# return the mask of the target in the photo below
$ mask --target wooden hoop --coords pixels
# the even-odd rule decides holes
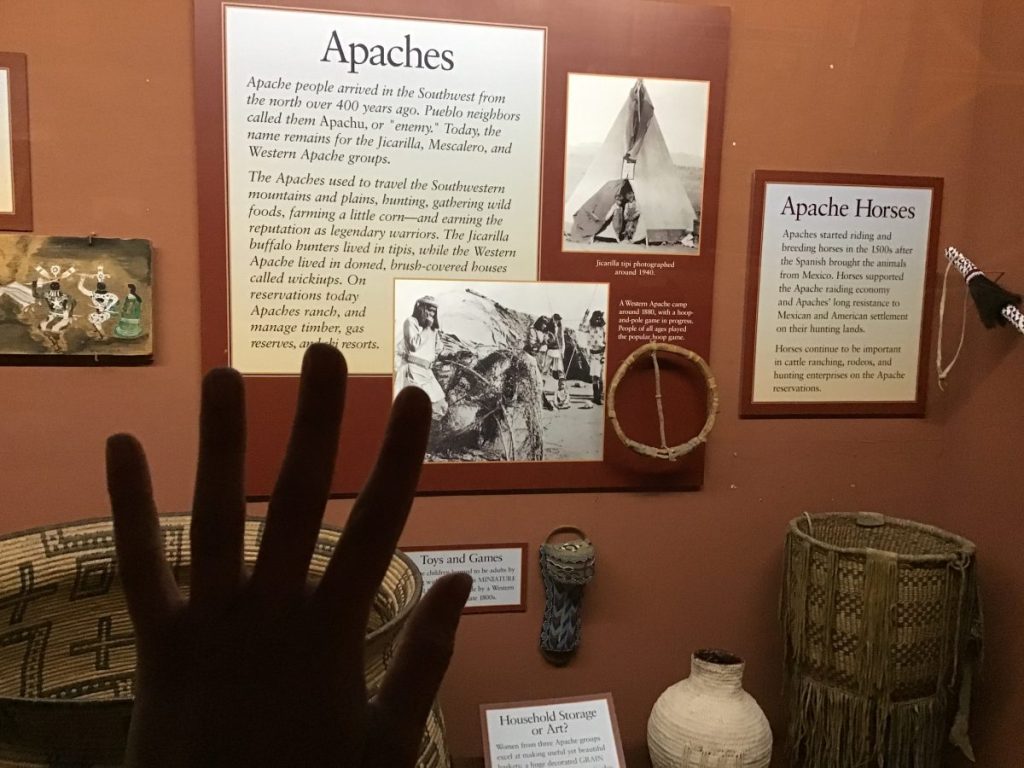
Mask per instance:
[[[650,342],[638,348],[621,363],[612,380],[608,394],[608,417],[619,440],[633,451],[645,456],[671,461],[690,452],[705,442],[714,425],[719,406],[719,399],[717,385],[714,375],[706,361],[693,351],[676,345],[658,342]],[[700,432],[688,441],[674,446],[665,446],[664,418],[661,404],[660,375],[656,356],[659,351],[682,357],[694,363],[704,376],[707,388],[707,418]],[[618,385],[635,362],[649,352],[654,361],[657,391],[656,395],[663,446],[659,448],[641,443],[627,436],[619,423],[615,408],[615,398]]]

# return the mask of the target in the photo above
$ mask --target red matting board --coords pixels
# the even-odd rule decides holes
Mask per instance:
[[[606,388],[622,359],[647,340],[669,341],[687,347],[710,362],[709,347],[729,33],[729,9],[661,3],[586,3],[575,0],[541,5],[520,1],[491,4],[451,0],[425,6],[405,0],[352,0],[344,4],[309,0],[302,11],[543,28],[544,35],[539,237],[536,279],[544,282],[607,283],[607,354],[604,380]],[[684,252],[664,252],[657,247],[579,253],[565,242],[564,212],[567,206],[567,131],[569,78],[590,75],[706,83],[707,93],[703,174],[693,227],[700,239]],[[282,8],[268,3],[228,4],[213,0],[195,0],[196,92],[204,369],[231,364],[230,265],[250,254],[230,254],[228,226],[227,98],[224,25],[225,8]],[[549,490],[698,490],[703,480],[704,451],[700,448],[672,463],[636,455],[618,441],[603,411],[603,447],[597,460],[471,461],[427,463],[419,486],[422,493],[441,493]],[[297,375],[246,375],[249,429],[247,493],[251,499],[269,496],[284,450],[297,390]],[[356,494],[371,466],[393,396],[390,374],[351,377],[340,453],[333,489],[335,495]],[[661,366],[669,445],[684,442],[699,431],[706,418],[704,381],[697,369],[665,359]],[[636,365],[618,389],[616,400],[620,422],[631,438],[653,445],[660,445],[652,365]],[[682,334],[664,335],[662,322],[653,317],[630,334],[622,333],[627,303],[670,302],[687,318]],[[616,276],[616,261],[658,263],[658,267]],[[659,112],[655,102],[655,115],[663,115],[669,148],[675,138],[669,111]],[[566,317],[565,328],[574,329],[580,318]]]

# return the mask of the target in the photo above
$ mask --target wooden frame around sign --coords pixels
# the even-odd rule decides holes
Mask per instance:
[[[5,70],[7,74],[9,93],[8,103],[11,132],[11,139],[9,147],[0,147],[0,152],[9,152],[11,164],[13,195],[13,211],[0,211],[0,230],[29,231],[33,229],[31,182],[27,76],[27,62],[25,54],[0,52],[0,70]]]
[[[614,701],[611,693],[601,693],[599,694],[581,695],[529,701],[488,704],[481,704],[479,709],[481,724],[481,731],[485,768],[492,768],[490,757],[490,743],[486,715],[490,710],[511,709],[593,701],[606,701],[608,708],[612,733],[620,766],[625,768],[626,764]]]
[[[528,543],[497,543],[495,544],[466,544],[399,546],[400,550],[407,553],[414,552],[470,550],[501,549],[520,549],[520,601],[517,605],[507,604],[495,606],[484,606],[464,607],[462,614],[503,613],[517,613],[526,611],[526,601],[528,578],[528,573],[526,560]]]
[[[608,301],[676,301],[685,305],[694,323],[685,326],[685,345],[708,360],[709,350],[730,23],[729,8],[665,3],[618,4],[604,9],[601,23],[586,36],[574,35],[586,6],[583,2],[491,4],[460,0],[429,8],[408,0],[311,0],[296,8],[270,0],[195,0],[195,97],[197,136],[200,263],[204,369],[231,364],[227,163],[229,102],[226,75],[225,9],[240,6],[286,13],[325,13],[497,27],[526,27],[547,29],[542,92],[540,262],[537,283],[614,282]],[[594,258],[562,257],[568,73],[705,81],[710,83],[699,256],[656,260],[667,265],[658,275],[611,277],[612,265],[596,266]],[[603,460],[428,461],[418,484],[420,494],[487,493],[545,491],[698,490],[703,483],[704,450],[695,451],[678,462],[663,462],[631,452],[606,426],[600,439]],[[248,374],[249,430],[246,494],[250,500],[268,499],[287,442],[289,410],[298,392],[297,374]],[[373,452],[366,450],[367,442],[383,431],[393,394],[392,375],[355,375],[348,380],[346,421],[331,496],[354,496],[372,467]],[[617,415],[654,441],[658,424],[647,417],[652,395],[625,397]],[[627,323],[607,317],[607,364],[611,371],[639,342],[616,329]],[[627,47],[614,45],[623,27],[651,30],[642,62]],[[703,420],[703,400],[677,403],[684,417]],[[288,56],[281,52],[280,72]],[[646,371],[640,381],[651,381]]]
[[[792,171],[759,170],[754,172],[751,200],[742,361],[740,417],[921,417],[925,415],[928,370],[927,361],[930,346],[936,259],[943,189],[943,179],[935,177],[902,176]],[[928,189],[932,192],[921,310],[916,386],[914,400],[903,401],[753,402],[754,360],[757,343],[758,300],[761,280],[761,252],[764,224],[764,210],[767,185],[773,183],[831,186],[880,187],[899,189]]]

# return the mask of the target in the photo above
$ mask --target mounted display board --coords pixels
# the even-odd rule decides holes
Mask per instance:
[[[0,52],[0,230],[28,231],[33,228],[31,186],[27,76],[26,58],[24,54]]]
[[[612,5],[596,13],[587,2],[482,4],[458,0],[431,6],[432,19],[410,0],[305,3],[302,9],[196,0],[196,79],[205,366],[232,364],[250,380],[249,496],[267,496],[285,443],[298,372],[304,347],[321,340],[341,348],[350,364],[349,407],[334,493],[356,492],[394,394],[404,385],[419,385],[431,395],[435,417],[421,489],[428,492],[533,489],[697,488],[703,479],[703,451],[671,463],[634,455],[607,428],[603,391],[610,373],[635,348],[650,340],[677,343],[708,357],[729,10],[654,3]],[[705,420],[701,383],[685,366],[662,370],[673,440],[694,434]],[[658,440],[653,373],[648,365],[620,395],[616,415],[641,439]]]
[[[935,178],[759,171],[754,178],[747,292],[741,416],[923,416],[925,411],[927,370],[934,273],[943,181]]]

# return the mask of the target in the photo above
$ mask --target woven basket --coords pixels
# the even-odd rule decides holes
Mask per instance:
[[[109,519],[39,529],[0,537],[0,766],[73,765],[77,768],[121,765],[132,704],[135,657],[134,637],[117,572],[112,526]],[[422,579],[410,558],[396,551],[374,602],[367,630],[365,663],[368,692],[376,693],[391,658],[396,635],[421,595]],[[162,517],[166,556],[180,584],[187,588],[189,571],[189,516]],[[447,768],[450,763],[441,711],[435,702],[426,728],[417,765],[423,768]],[[315,577],[323,573],[341,532],[326,528],[321,530],[309,570]],[[254,564],[262,537],[263,521],[254,519],[246,521],[245,561]]]
[[[789,523],[781,612],[785,635],[790,719],[790,742],[793,764],[805,768],[851,768],[873,764],[890,768],[930,768],[939,766],[947,734],[970,756],[965,707],[950,732],[958,704],[968,705],[972,670],[980,654],[981,620],[974,576],[974,545],[965,539],[930,526],[869,513],[805,515]]]

